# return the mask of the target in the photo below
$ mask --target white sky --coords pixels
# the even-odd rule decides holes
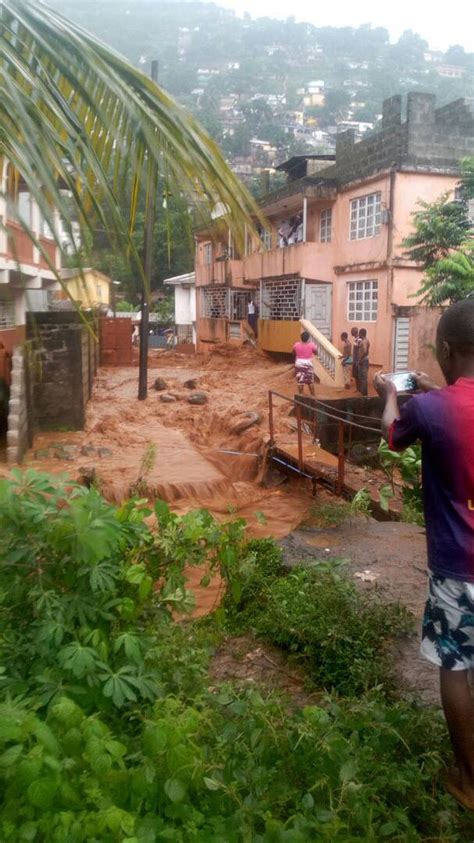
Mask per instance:
[[[461,44],[468,52],[474,52],[474,12],[471,0],[451,0],[447,4],[439,0],[364,0],[332,0],[318,3],[312,0],[216,0],[217,4],[234,9],[239,13],[248,12],[254,17],[265,16],[283,19],[293,14],[298,21],[307,21],[319,26],[357,26],[369,22],[374,26],[382,26],[388,29],[392,41],[396,40],[405,29],[412,29],[428,41],[431,49],[444,49],[455,44]]]

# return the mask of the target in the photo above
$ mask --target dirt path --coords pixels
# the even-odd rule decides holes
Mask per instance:
[[[285,562],[290,566],[298,563],[313,564],[323,559],[338,558],[345,560],[344,568],[361,589],[377,589],[387,601],[397,601],[406,606],[415,617],[416,632],[413,636],[401,642],[396,657],[396,668],[402,689],[409,695],[413,692],[426,703],[439,704],[438,671],[419,656],[419,639],[427,586],[426,544],[424,530],[418,526],[396,522],[381,522],[357,518],[335,527],[297,529],[280,541],[284,554]]]

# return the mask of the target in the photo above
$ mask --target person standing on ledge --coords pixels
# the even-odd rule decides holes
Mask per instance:
[[[424,374],[416,373],[417,386],[422,391],[399,409],[395,387],[381,375],[375,376],[375,389],[386,402],[382,422],[383,435],[392,449],[401,450],[421,440],[422,448],[423,495],[428,550],[429,590],[423,622],[421,652],[428,661],[439,667],[441,699],[456,763],[446,779],[446,790],[465,808],[474,811],[474,707],[467,673],[474,667],[474,299],[466,299],[449,307],[442,316],[438,326],[436,343],[437,359],[447,383],[447,387],[439,388]]]
[[[305,331],[301,333],[301,341],[295,343],[293,347],[293,352],[295,355],[295,374],[298,387],[298,392],[301,396],[304,391],[304,386],[307,385],[312,396],[315,397],[315,390],[314,383],[315,377],[312,358],[318,354],[316,345],[311,340],[309,332]]]
[[[368,383],[369,361],[370,343],[367,337],[367,332],[365,328],[359,330],[358,341],[358,352],[357,375],[357,387],[363,396],[367,398],[368,392]]]
[[[351,329],[351,336],[353,344],[352,351],[352,356],[353,360],[352,367],[352,376],[357,386],[358,378],[358,373],[357,369],[358,365],[358,358],[360,341],[359,338],[359,330],[356,326]]]

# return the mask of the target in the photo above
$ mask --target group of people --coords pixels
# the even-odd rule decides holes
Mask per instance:
[[[304,229],[303,214],[300,213],[295,216],[282,222],[278,230],[279,246],[281,248],[303,241],[304,235]]]
[[[343,356],[342,360],[345,386],[349,390],[352,376],[354,378],[357,388],[363,396],[368,396],[368,381],[370,342],[365,328],[352,327],[350,339],[347,332],[341,333],[342,352]],[[295,356],[295,375],[299,394],[303,394],[305,386],[308,386],[311,395],[316,395],[314,386],[315,376],[312,360],[313,356],[317,356],[318,352],[316,345],[312,342],[309,332],[303,331],[300,340],[293,347],[293,352]]]
[[[351,383],[351,376],[354,380],[358,391],[364,396],[368,396],[368,384],[369,362],[370,342],[367,336],[367,329],[354,327],[351,330],[351,336],[346,332],[341,333],[341,348],[343,356],[342,362],[343,366],[345,387],[349,390]]]

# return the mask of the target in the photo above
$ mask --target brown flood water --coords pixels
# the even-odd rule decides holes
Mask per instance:
[[[267,417],[268,389],[273,388],[291,396],[293,392],[293,370],[287,363],[275,363],[256,350],[223,348],[219,354],[189,357],[172,352],[160,352],[151,362],[148,399],[142,403],[137,400],[137,368],[100,369],[89,405],[85,430],[73,433],[38,434],[27,461],[30,466],[55,473],[67,471],[74,479],[93,475],[105,497],[118,503],[134,493],[167,501],[175,511],[182,513],[198,507],[205,507],[217,518],[244,517],[250,536],[283,538],[298,526],[305,517],[312,503],[311,487],[305,481],[285,483],[267,489],[262,483],[268,428]],[[196,596],[198,615],[208,612],[219,601],[221,585],[217,577],[205,590],[199,586],[203,571],[189,571],[189,579]],[[208,395],[208,403],[202,406],[189,405],[186,400],[190,393],[183,383],[190,378],[198,379],[198,389]],[[177,398],[174,403],[163,403],[152,385],[158,374],[166,380],[169,393]],[[281,403],[276,412],[276,425],[288,430],[288,405]],[[261,422],[243,431],[249,410],[260,414]]]

